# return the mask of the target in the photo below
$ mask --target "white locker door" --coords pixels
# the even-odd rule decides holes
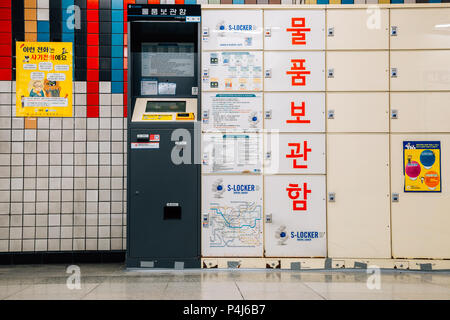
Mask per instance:
[[[390,55],[391,75],[391,91],[410,91],[433,90],[450,90],[449,72],[450,70],[450,50],[424,50],[422,51],[391,51]],[[394,76],[391,74],[395,72]]]
[[[392,134],[391,139],[391,181],[392,193],[399,193],[399,201],[392,203],[392,253],[394,258],[417,258],[450,259],[450,217],[449,213],[450,203],[450,172],[448,164],[450,163],[450,134]],[[404,177],[403,141],[441,141],[441,192],[421,193],[404,192]]]
[[[325,80],[324,76],[325,60],[324,52],[264,52],[264,91],[325,91]]]
[[[270,257],[326,257],[326,225],[325,176],[321,175],[314,176],[302,175],[281,176],[264,176],[264,184],[265,214],[266,218],[265,229],[265,256]]]
[[[449,106],[450,96],[450,92],[412,92],[404,93],[398,92],[396,93],[391,93],[391,108],[397,115],[396,119],[391,119],[391,132],[450,132],[450,122],[442,119],[450,119],[450,110]]]
[[[264,10],[264,46],[265,50],[325,50],[325,10]]]
[[[389,49],[389,9],[369,9],[327,9],[327,50],[353,50],[376,49]]]
[[[389,93],[379,92],[366,92],[362,93],[356,92],[350,93],[336,92],[327,94],[327,132],[389,132]]]
[[[389,56],[387,51],[363,52],[354,52],[347,51],[343,52],[327,52],[327,91],[389,91]]]
[[[263,148],[262,139],[262,134],[252,133],[204,133],[202,136],[202,173],[247,173],[258,174],[262,172],[262,154]]]
[[[253,92],[237,93],[222,93],[204,92],[202,95],[202,132],[220,132],[224,131],[247,132],[261,131],[263,120],[262,114],[263,110],[262,103],[262,93]]]
[[[271,133],[264,136],[264,173],[271,174],[325,174],[325,134],[301,134]]]
[[[249,50],[262,49],[262,10],[203,10],[202,15],[202,50],[227,50],[231,49],[244,50]]]
[[[262,91],[262,51],[245,51],[241,52],[235,51],[231,51],[223,52],[202,52],[202,91]]]
[[[281,132],[325,132],[325,93],[264,93],[264,128],[270,130],[278,130]]]
[[[328,202],[327,212],[328,220],[328,256],[334,258],[391,258],[390,235],[389,155],[389,134],[329,134],[327,142],[327,182]],[[330,195],[334,194],[334,201],[330,201]]]
[[[390,9],[391,35],[390,45],[392,49],[450,49],[449,25],[450,21],[450,8],[421,8],[419,9]],[[392,28],[394,32],[392,35]]]
[[[262,221],[263,217],[263,180],[262,176],[239,175],[210,175],[202,177],[202,256],[219,256],[223,257],[232,256],[257,256],[262,257],[263,253],[263,225]]]

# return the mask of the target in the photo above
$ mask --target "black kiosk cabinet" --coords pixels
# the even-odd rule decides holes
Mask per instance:
[[[128,106],[127,211],[127,245],[126,264],[127,268],[172,268],[179,269],[200,267],[200,166],[198,157],[200,142],[199,118],[200,112],[200,24],[201,14],[200,5],[156,5],[134,4],[128,6]]]

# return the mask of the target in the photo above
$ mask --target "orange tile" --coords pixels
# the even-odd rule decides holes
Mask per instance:
[[[36,0],[25,0],[24,3],[24,8],[36,8]]]
[[[24,127],[26,129],[37,129],[37,118],[25,118]]]
[[[25,33],[25,41],[28,42],[36,42],[37,40],[37,33]]]
[[[37,31],[37,22],[35,21],[25,21],[25,33],[36,33]]]
[[[33,20],[37,20],[37,10],[35,9],[24,9],[24,17],[26,21],[29,20],[27,21]]]

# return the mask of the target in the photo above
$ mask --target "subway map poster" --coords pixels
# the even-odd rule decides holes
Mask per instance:
[[[404,192],[441,192],[441,146],[440,141],[403,141],[403,150],[404,172],[405,181],[404,188]]]
[[[203,191],[202,204],[202,254],[204,257],[209,256],[220,256],[224,257],[229,256],[263,256],[263,203],[262,199],[263,193],[263,181],[262,176],[240,175],[208,175],[202,177],[202,187]]]

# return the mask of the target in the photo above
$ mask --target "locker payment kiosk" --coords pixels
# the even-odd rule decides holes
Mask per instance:
[[[127,247],[126,264],[128,268],[200,268],[200,166],[194,159],[199,149],[200,131],[195,130],[200,112],[199,76],[200,72],[200,19],[201,13],[199,5],[134,5],[128,5],[128,119],[127,204]]]

